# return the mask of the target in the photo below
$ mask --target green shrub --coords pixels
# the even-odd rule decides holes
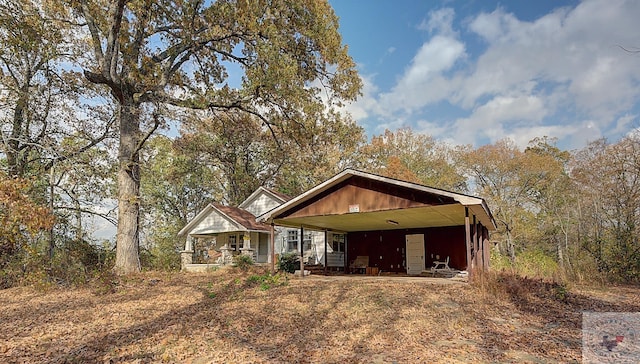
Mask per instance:
[[[234,267],[236,267],[244,271],[248,271],[249,267],[254,265],[254,263],[252,257],[247,255],[242,254],[235,256],[233,259],[233,263]]]
[[[553,278],[557,276],[559,272],[559,266],[555,257],[540,249],[529,249],[522,252],[516,256],[516,261],[515,268],[520,275],[529,277],[548,278]]]
[[[261,290],[265,291],[273,287],[282,286],[288,284],[287,278],[279,274],[273,275],[266,273],[262,275],[253,275],[247,278],[246,283],[251,286],[258,284]]]
[[[289,273],[294,273],[296,269],[299,269],[300,263],[298,254],[294,253],[286,253],[281,255],[278,263],[278,270],[283,271]]]

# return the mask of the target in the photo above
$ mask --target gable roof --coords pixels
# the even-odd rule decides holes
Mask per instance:
[[[178,237],[185,236],[195,229],[200,223],[213,213],[215,213],[231,223],[237,229],[233,231],[251,231],[270,232],[270,226],[260,222],[257,222],[255,216],[247,211],[236,207],[227,206],[215,203],[210,203],[178,233]]]
[[[237,206],[240,208],[245,208],[250,205],[253,200],[263,193],[268,195],[280,203],[284,203],[292,199],[290,196],[268,189],[262,186],[260,186],[248,197],[244,201]]]
[[[343,231],[356,231],[360,229],[373,228],[375,223],[375,230],[409,227],[417,227],[429,217],[436,223],[454,225],[460,221],[460,213],[464,214],[464,207],[468,207],[472,214],[478,218],[482,224],[490,230],[496,230],[496,224],[486,203],[482,198],[461,194],[382,176],[356,170],[348,169],[278,207],[258,217],[258,221],[270,223],[313,226],[323,228],[328,228],[338,226]],[[412,205],[402,209],[392,209],[353,214],[344,212],[335,214],[321,212],[314,216],[301,216],[299,210],[307,208],[310,212],[310,205],[344,187],[345,183],[355,179],[371,182],[394,189],[405,191],[409,195],[414,193],[432,196],[443,203]],[[389,226],[384,223],[398,220],[400,213],[405,214],[406,220],[406,226]]]
[[[256,221],[256,218],[253,214],[238,207],[225,206],[220,204],[212,203],[213,207],[225,215],[229,218],[239,226],[251,231],[269,231],[270,226]]]

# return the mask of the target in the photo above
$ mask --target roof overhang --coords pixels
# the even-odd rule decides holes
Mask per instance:
[[[413,183],[380,176],[364,172],[348,169],[280,206],[258,217],[257,221],[292,227],[304,226],[310,228],[348,232],[357,231],[387,230],[444,226],[454,226],[465,225],[465,208],[469,209],[470,216],[475,216],[477,220],[490,230],[496,230],[496,224],[484,200],[480,198],[433,188]],[[314,216],[294,217],[288,215],[289,212],[323,194],[330,189],[354,176],[372,180],[401,188],[418,191],[445,197],[454,203],[431,206],[426,206],[368,212],[354,212],[339,214],[327,214]]]

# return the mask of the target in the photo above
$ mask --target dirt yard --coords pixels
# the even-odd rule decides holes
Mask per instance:
[[[0,363],[384,363],[471,363],[485,362],[578,363],[581,359],[581,311],[640,311],[640,289],[625,287],[580,289],[502,275],[481,286],[443,280],[382,277],[327,277],[263,279],[260,271],[243,272],[231,269],[199,274],[146,273],[124,279],[108,277],[82,289],[59,288],[44,290],[27,287],[0,290]]]

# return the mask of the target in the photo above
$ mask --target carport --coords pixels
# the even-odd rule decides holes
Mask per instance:
[[[350,265],[359,257],[366,257],[367,265],[381,271],[400,272],[417,275],[430,267],[434,261],[449,258],[451,267],[461,270],[467,270],[471,275],[474,270],[486,270],[489,266],[489,233],[496,229],[495,222],[485,201],[481,198],[447,191],[355,170],[348,169],[258,218],[258,220],[271,225],[273,230],[274,225],[346,234],[344,266],[348,271]]]

